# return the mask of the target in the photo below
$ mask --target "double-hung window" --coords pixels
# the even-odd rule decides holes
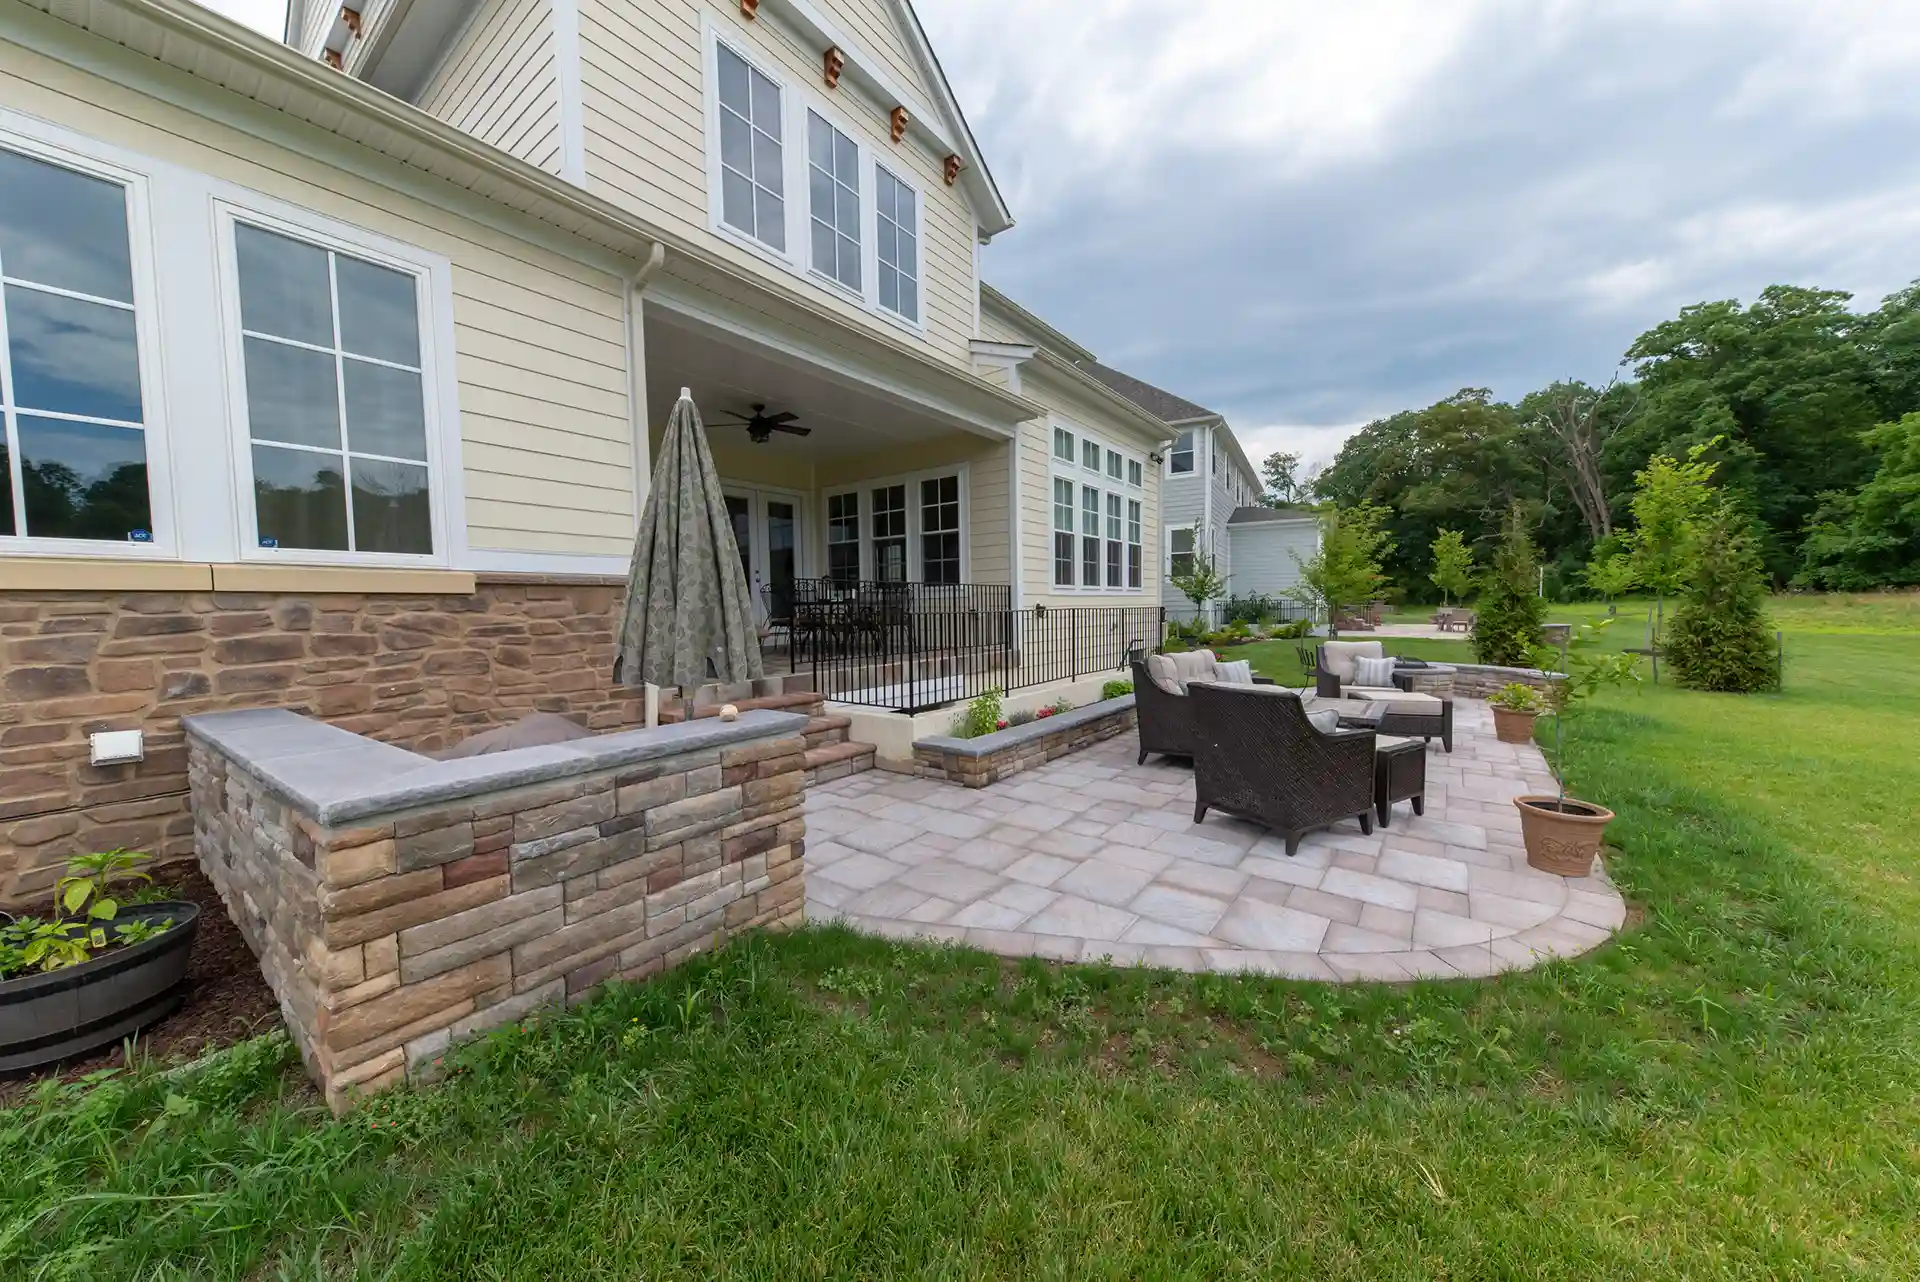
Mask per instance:
[[[1179,434],[1169,455],[1169,471],[1173,474],[1191,474],[1195,469],[1195,437],[1192,430],[1186,430]]]
[[[1123,544],[1122,499],[1120,495],[1109,492],[1106,496],[1107,516],[1106,570],[1106,586],[1110,589],[1121,589],[1124,574],[1123,563]]]
[[[1143,506],[1141,500],[1127,500],[1127,585],[1129,589],[1138,589],[1143,586],[1142,517]]]
[[[880,307],[913,322],[919,321],[919,224],[917,214],[918,195],[883,166],[876,166],[878,291]]]
[[[1075,438],[1071,431],[1056,425],[1053,429],[1053,457],[1071,465],[1075,458]]]
[[[247,444],[252,473],[255,534],[262,548],[430,556],[435,553],[418,275],[240,221],[234,222],[233,245],[240,320]]]
[[[1173,527],[1168,530],[1169,576],[1177,578],[1192,573],[1196,548],[1195,530],[1191,527]]]
[[[1082,581],[1084,585],[1097,587],[1101,580],[1101,492],[1094,485],[1082,486]]]
[[[154,517],[148,470],[147,406],[143,385],[126,185],[0,148],[0,392],[0,549],[8,537],[153,543]]]
[[[861,291],[861,236],[859,151],[853,140],[818,113],[808,110],[808,146],[812,257],[813,269],[853,291]]]
[[[721,142],[722,219],[727,225],[779,251],[786,250],[781,87],[722,42],[717,46],[718,102]]]
[[[849,585],[859,582],[861,569],[860,542],[859,495],[857,490],[829,495],[827,502],[827,530],[828,578],[835,583]]]
[[[1100,471],[1102,451],[1101,447],[1097,441],[1082,438],[1082,466],[1090,471],[1096,472]]]
[[[907,486],[891,485],[874,489],[871,494],[873,509],[871,521],[875,579],[888,582],[903,582],[907,580]]]
[[[1064,478],[1053,478],[1054,582],[1056,586],[1070,587],[1075,584],[1075,509],[1074,482]]]
[[[927,583],[958,584],[961,580],[960,514],[961,508],[958,475],[949,475],[922,480],[921,485],[921,504],[922,581]]]
[[[1141,488],[1143,484],[1143,471],[1142,464],[1137,460],[1129,459],[1127,463],[1127,484],[1134,488]]]

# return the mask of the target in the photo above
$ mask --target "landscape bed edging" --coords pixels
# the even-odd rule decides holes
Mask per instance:
[[[923,777],[943,779],[973,788],[985,787],[1105,739],[1127,732],[1135,725],[1135,698],[1131,693],[971,739],[941,735],[914,741],[915,773]]]

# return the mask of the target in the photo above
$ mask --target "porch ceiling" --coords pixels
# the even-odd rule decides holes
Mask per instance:
[[[867,454],[959,432],[978,437],[988,435],[975,425],[908,402],[876,384],[865,384],[843,374],[663,310],[648,309],[645,334],[649,422],[664,423],[681,388],[689,388],[715,440],[737,435],[739,445],[749,444],[745,427],[715,425],[717,418],[746,418],[755,404],[765,405],[769,414],[789,411],[798,415],[798,425],[813,429],[806,438],[777,432],[766,444],[750,446],[770,458],[812,462]]]

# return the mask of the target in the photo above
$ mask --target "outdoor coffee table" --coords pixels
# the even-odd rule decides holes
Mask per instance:
[[[1376,741],[1374,793],[1376,816],[1382,828],[1389,827],[1392,804],[1400,800],[1409,800],[1415,816],[1424,815],[1426,744],[1418,739],[1381,736]]]

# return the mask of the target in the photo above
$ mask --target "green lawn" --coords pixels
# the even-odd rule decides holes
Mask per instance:
[[[389,1096],[340,1123],[317,1107],[283,1041],[262,1039],[187,1073],[142,1073],[0,1113],[0,1277],[474,1278],[841,1277],[1502,1279],[1920,1277],[1920,753],[1920,636],[1908,603],[1817,609],[1797,601],[1781,611],[1790,657],[1786,692],[1742,699],[1649,687],[1612,693],[1577,725],[1565,762],[1574,791],[1617,809],[1615,876],[1645,920],[1592,957],[1493,982],[1350,988],[1025,964],[822,931],[748,941],[644,988],[628,989],[480,1046],[451,1083]]]

